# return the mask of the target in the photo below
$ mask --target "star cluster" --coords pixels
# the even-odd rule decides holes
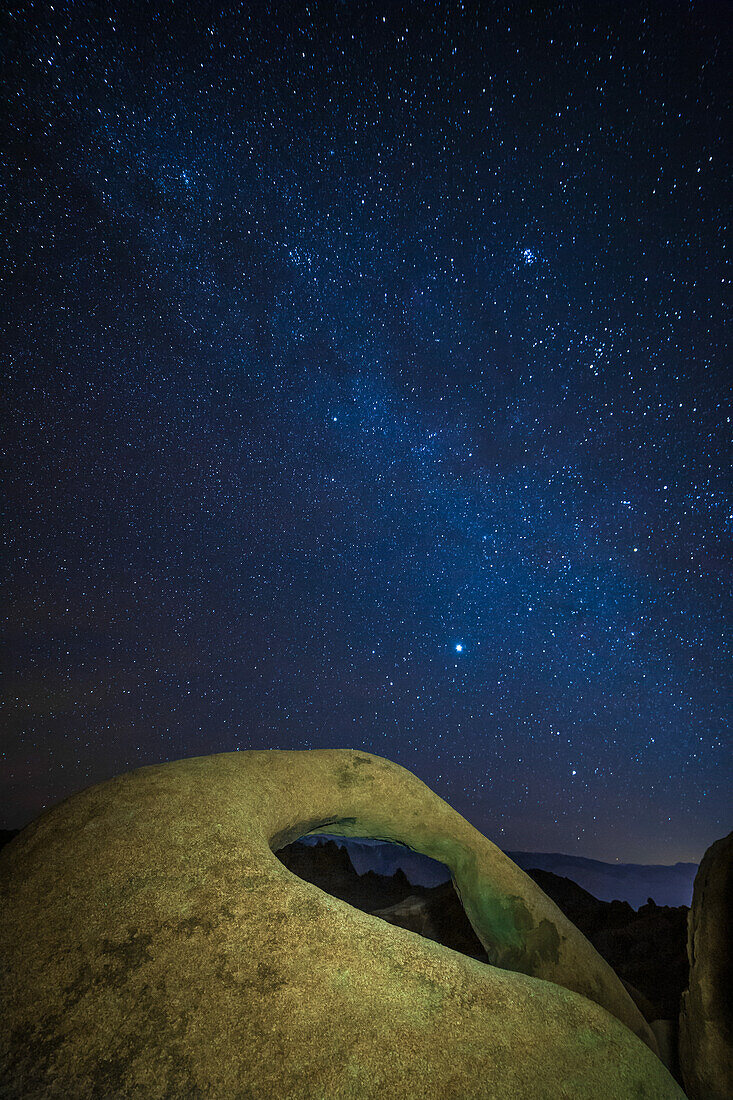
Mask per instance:
[[[729,411],[725,404],[727,6],[714,3],[495,5],[371,2],[78,4],[8,6],[3,17],[7,263],[2,267],[9,565],[3,600],[5,666],[3,804],[11,827],[73,790],[133,767],[183,756],[250,748],[359,747],[408,766],[502,846],[662,863],[695,858],[724,831],[731,772],[725,717]]]

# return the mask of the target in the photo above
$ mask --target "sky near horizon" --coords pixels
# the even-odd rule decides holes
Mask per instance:
[[[183,756],[257,748],[355,747],[407,766],[501,847],[653,863],[695,860],[730,827],[731,755],[726,713],[730,567],[729,418],[725,332],[730,9],[723,3],[402,4],[374,2],[81,4],[7,5],[2,15],[7,260],[0,273],[8,549],[3,611],[2,826],[16,827],[75,790],[133,768]]]

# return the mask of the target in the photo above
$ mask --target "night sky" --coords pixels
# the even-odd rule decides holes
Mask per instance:
[[[731,5],[721,3],[403,4],[374,0],[271,4],[59,3],[3,5],[3,444],[7,543],[3,587],[2,826],[18,827],[65,795],[124,771],[177,757],[251,748],[359,747],[409,767],[500,846],[644,862],[694,859],[731,827],[725,626],[729,582],[729,434],[724,326]]]

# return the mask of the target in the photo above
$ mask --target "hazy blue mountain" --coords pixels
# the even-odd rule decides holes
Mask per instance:
[[[628,901],[635,909],[644,904],[650,896],[659,905],[678,906],[691,904],[693,885],[698,866],[694,863],[678,863],[671,865],[612,864],[585,858],[557,853],[511,852],[506,854],[523,869],[542,869],[573,880],[600,900],[611,901],[616,899]]]
[[[517,852],[511,851],[506,854],[523,869],[538,868],[570,879],[602,901],[624,900],[637,909],[651,897],[659,905],[690,906],[697,863],[681,863],[666,865],[611,864],[600,861],[557,853]],[[355,869],[360,875],[370,870],[382,875],[393,875],[398,868],[402,870],[413,885],[432,887],[449,880],[450,874],[444,865],[407,848],[378,840],[359,838],[330,837],[342,845],[346,846]],[[303,838],[304,843],[319,843],[320,837]]]

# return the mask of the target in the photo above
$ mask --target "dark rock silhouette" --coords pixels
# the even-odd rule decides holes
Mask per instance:
[[[575,882],[597,899],[609,902],[618,899],[626,901],[636,909],[643,905],[651,894],[657,904],[676,907],[690,905],[694,879],[698,865],[694,863],[677,863],[673,865],[609,863],[577,856],[555,853],[506,851],[506,855],[518,866],[527,872],[532,869],[548,871]],[[336,836],[336,843],[347,847],[355,869],[360,874],[370,869],[388,877],[401,867],[412,884],[430,887],[449,881],[450,874],[446,866],[406,847],[363,838]],[[319,844],[322,837],[310,836],[300,839],[307,844]]]
[[[413,895],[389,909],[373,910],[374,914],[394,924],[407,928],[483,962],[489,962],[488,957],[470,923],[451,882],[426,890],[424,897]]]
[[[679,1023],[679,1058],[684,1085],[691,1100],[730,1100],[733,1091],[733,832],[712,845],[705,854],[696,877],[688,930],[688,951],[690,966],[689,989],[683,994]]]
[[[647,1003],[646,1011],[637,1000],[637,1005],[649,1021],[661,1019],[676,1021],[682,992],[687,983],[688,968],[686,947],[688,909],[683,906],[675,907],[657,906],[651,898],[636,911],[625,901],[604,902],[594,897],[575,883],[548,872],[532,870],[529,874],[583,933],[623,980],[642,994]]]
[[[18,834],[19,830],[15,829],[10,830],[8,829],[0,829],[0,850],[13,839]]]
[[[391,906],[403,900],[411,890],[410,882],[401,870],[390,876],[380,875],[370,870],[361,876],[356,872],[346,847],[339,846],[335,841],[330,840],[316,846],[296,842],[277,852],[277,857],[290,870],[301,878],[313,883],[323,890],[363,911],[370,912],[375,908]]]

